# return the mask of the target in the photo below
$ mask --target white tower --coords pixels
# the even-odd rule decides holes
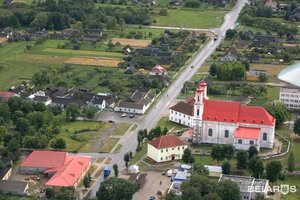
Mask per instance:
[[[197,89],[196,90],[194,101],[193,110],[194,117],[193,122],[193,129],[192,142],[195,143],[201,143],[202,141],[202,120],[204,109],[204,102],[205,96],[207,99],[206,90],[207,86],[205,82],[204,81],[205,85],[202,84],[202,81],[201,83]]]

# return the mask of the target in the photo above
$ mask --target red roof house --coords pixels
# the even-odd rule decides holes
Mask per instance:
[[[8,100],[12,98],[13,97],[18,96],[20,96],[16,94],[11,92],[0,92],[0,102],[3,102]]]
[[[49,175],[53,175],[46,184],[47,186],[66,187],[72,186],[76,187],[81,178],[82,178],[88,169],[91,162],[91,158],[87,156],[70,156],[67,152],[57,151],[42,151],[36,150],[31,153],[21,164],[19,170],[22,173],[35,174],[44,173]]]
[[[159,65],[155,65],[157,66],[151,68],[150,75],[165,75],[167,70]]]

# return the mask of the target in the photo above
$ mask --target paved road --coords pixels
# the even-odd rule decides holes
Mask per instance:
[[[219,28],[209,30],[218,35],[218,40],[208,42],[206,46],[194,56],[194,60],[184,69],[180,73],[176,80],[172,83],[167,90],[153,106],[151,110],[147,115],[143,117],[143,120],[137,120],[138,128],[135,130],[143,129],[147,129],[149,130],[155,126],[163,114],[167,112],[171,102],[178,96],[182,87],[184,82],[190,80],[192,77],[198,70],[205,61],[215,50],[220,44],[225,35],[227,29],[233,28],[240,12],[247,0],[239,0],[238,2],[232,11],[225,15],[224,22]],[[136,131],[129,131],[121,138],[120,143],[123,147],[120,153],[116,154],[87,153],[83,155],[88,155],[94,158],[108,156],[113,159],[110,165],[110,167],[114,164],[119,164],[119,171],[124,167],[124,163],[123,158],[124,154],[130,151],[135,152],[136,146],[137,146]],[[95,196],[103,177],[99,177],[89,193],[91,197]],[[115,119],[121,120],[116,114]],[[171,27],[159,27],[162,28],[168,29]],[[195,66],[192,69],[191,66]]]

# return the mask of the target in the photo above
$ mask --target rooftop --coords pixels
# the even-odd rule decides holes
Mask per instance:
[[[238,128],[237,128],[235,132],[235,136],[236,138],[249,139],[253,139],[258,140],[260,137],[260,129],[258,128],[241,127],[240,127]]]
[[[5,193],[19,194],[23,194],[28,185],[28,182],[22,181],[12,181],[0,180],[0,191],[4,192]]]
[[[300,93],[300,88],[292,87],[281,87],[281,88],[280,92],[287,93]]]
[[[149,142],[148,143],[157,149],[161,149],[180,146],[186,145],[186,143],[175,136],[171,134],[170,135],[166,135],[156,138]]]

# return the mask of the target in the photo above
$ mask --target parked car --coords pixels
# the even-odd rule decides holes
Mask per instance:
[[[167,174],[168,177],[171,177],[173,174],[173,170],[171,169],[169,170],[168,170],[166,174]]]
[[[163,170],[162,175],[166,175],[166,172],[164,171]]]
[[[120,116],[125,117],[128,115],[125,113],[124,113]]]
[[[134,115],[132,114],[131,113],[130,118],[134,118]]]
[[[154,195],[151,195],[149,199],[150,200],[155,200],[156,198],[155,199]]]
[[[107,121],[110,123],[114,123],[114,121],[112,120]]]

